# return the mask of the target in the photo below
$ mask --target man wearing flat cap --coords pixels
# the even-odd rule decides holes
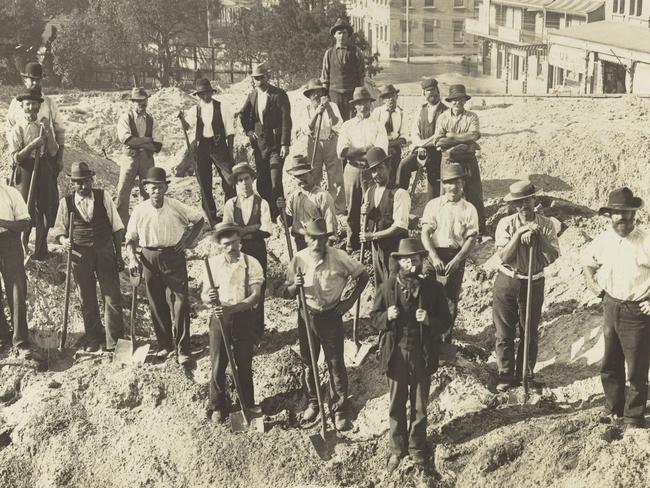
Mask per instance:
[[[133,88],[130,97],[131,109],[119,117],[117,124],[117,132],[118,140],[124,145],[125,159],[121,164],[117,190],[116,204],[121,219],[124,225],[128,225],[130,199],[133,186],[136,176],[138,180],[141,199],[147,199],[148,195],[144,187],[143,180],[149,169],[155,167],[154,154],[160,152],[162,145],[162,136],[154,119],[147,111],[148,101],[148,95],[144,88]]]
[[[263,64],[254,66],[251,76],[253,81],[254,89],[249,94],[240,112],[241,125],[249,140],[253,149],[257,176],[257,189],[260,196],[269,202],[272,220],[275,222],[279,213],[276,203],[277,199],[284,195],[282,179],[282,173],[284,161],[288,154],[291,141],[292,119],[289,99],[285,91],[269,83],[267,69]]]
[[[389,159],[389,181],[392,185],[396,183],[396,177],[398,168],[401,158],[401,150],[403,145],[406,145],[406,140],[404,136],[403,119],[403,109],[397,105],[399,90],[395,88],[392,84],[387,84],[380,89],[379,98],[382,101],[382,105],[375,108],[372,113],[371,117],[375,119],[378,123],[383,124],[387,133],[389,147],[388,151]]]
[[[213,173],[212,169],[214,164],[219,174],[224,195],[224,201],[234,196],[235,192],[231,184],[231,174],[233,163],[233,154],[235,126],[235,119],[232,109],[226,104],[220,102],[213,97],[215,91],[207,77],[196,80],[195,91],[191,94],[197,98],[198,103],[187,112],[187,120],[182,111],[179,115],[185,132],[194,126],[194,138],[196,142],[196,174],[198,183],[202,189],[202,203],[203,209],[210,218],[210,222],[219,222],[221,217],[217,215],[217,211],[213,193]]]
[[[477,142],[481,137],[478,117],[476,113],[466,110],[465,103],[472,98],[467,93],[464,85],[458,84],[449,86],[449,93],[445,100],[450,105],[450,109],[441,115],[436,126],[433,142],[439,151],[443,152],[447,159],[453,162],[457,162],[463,165],[467,173],[465,188],[465,195],[468,201],[476,208],[479,219],[479,234],[485,234],[485,211],[483,201],[483,195],[480,171],[476,157],[476,152],[479,148]]]
[[[532,380],[538,352],[538,330],[544,297],[544,268],[553,263],[558,257],[560,252],[556,228],[551,219],[539,214],[535,210],[535,195],[539,192],[529,180],[520,180],[511,185],[504,201],[512,203],[516,210],[514,214],[504,217],[498,222],[495,234],[495,248],[501,263],[493,288],[493,319],[496,329],[496,356],[499,375],[497,385],[498,391],[504,391],[521,382],[525,373]],[[525,313],[527,305],[527,286],[530,248],[532,247],[532,280],[531,287],[529,357],[528,371],[523,371]],[[518,331],[520,339],[515,359],[514,341]]]
[[[643,207],[642,199],[635,196],[629,188],[623,187],[610,192],[607,205],[599,208],[599,214],[608,217],[612,227],[603,232],[587,245],[582,254],[583,271],[588,288],[596,295],[602,299],[604,316],[603,324],[604,352],[600,372],[605,398],[605,406],[600,420],[605,423],[616,422],[622,418],[626,428],[644,428],[648,391],[647,380],[650,361],[650,232],[635,226],[636,212]],[[626,379],[629,385],[626,389]]]
[[[108,351],[114,350],[117,340],[123,336],[122,299],[118,272],[125,268],[121,250],[124,228],[115,205],[105,190],[93,188],[93,178],[95,173],[85,161],[72,163],[70,178],[74,189],[73,193],[61,199],[55,227],[53,228],[54,237],[66,251],[72,246],[73,250],[78,253],[78,259],[72,259],[72,272],[77,284],[86,338],[85,351],[95,352],[102,346]],[[103,299],[105,332],[103,329],[101,316],[97,299],[97,282]],[[69,235],[71,213],[74,219],[73,236]]]
[[[440,195],[439,177],[442,154],[434,143],[434,136],[440,115],[447,110],[447,106],[440,101],[440,94],[437,81],[433,78],[423,78],[421,82],[422,93],[426,101],[420,108],[418,115],[414,118],[410,132],[411,141],[414,148],[413,152],[399,163],[397,178],[399,187],[408,190],[412,173],[422,164],[426,169],[428,188],[427,192],[429,200]]]
[[[339,18],[331,28],[329,33],[335,38],[335,45],[327,49],[323,57],[321,79],[328,90],[331,98],[339,108],[344,121],[348,120],[353,115],[349,103],[353,96],[354,88],[364,86],[365,68],[365,61],[363,53],[350,41],[354,30],[345,19]]]

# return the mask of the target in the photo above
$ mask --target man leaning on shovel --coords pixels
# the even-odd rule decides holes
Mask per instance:
[[[498,223],[495,234],[495,245],[501,262],[493,290],[493,319],[496,329],[496,354],[499,377],[496,390],[505,391],[522,381],[523,375],[527,374],[530,383],[536,362],[538,345],[538,330],[544,297],[544,269],[558,258],[560,252],[556,230],[552,220],[535,212],[535,195],[539,192],[529,180],[513,182],[504,200],[512,203],[516,210],[515,214],[502,218]],[[529,311],[529,361],[527,371],[523,371],[523,360],[525,345],[524,331],[527,307]],[[514,342],[518,328],[520,338],[515,364]],[[532,262],[531,279],[528,285],[529,261]],[[528,286],[531,290],[531,302],[527,303]]]

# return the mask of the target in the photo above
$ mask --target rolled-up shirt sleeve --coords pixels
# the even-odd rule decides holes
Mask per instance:
[[[264,199],[262,199],[261,204],[260,230],[268,233],[273,235],[273,226],[271,218],[270,209],[268,202]]]
[[[113,233],[120,231],[124,229],[123,223],[120,217],[115,204],[106,191],[104,193],[103,202],[106,210],[109,221],[111,224]]]
[[[479,227],[477,211],[473,204],[468,204],[466,210],[464,214],[464,233],[463,237],[466,239],[473,236],[478,235],[479,231]]]
[[[425,206],[421,220],[421,224],[430,226],[434,231],[437,229],[437,222],[435,214],[436,212],[436,200],[431,200]]]
[[[15,123],[7,133],[8,149],[9,153],[14,164],[18,164],[16,157],[19,151],[25,147],[22,131],[19,125]]]
[[[53,237],[56,242],[60,236],[68,237],[69,217],[69,213],[66,198],[62,198],[59,203],[58,211],[53,229]]]
[[[497,225],[495,233],[495,247],[502,248],[506,246],[512,237],[511,232],[507,223],[505,219],[501,219]]]
[[[405,190],[400,188],[395,192],[393,210],[393,225],[406,230],[408,229],[409,216],[411,201],[408,192]]]

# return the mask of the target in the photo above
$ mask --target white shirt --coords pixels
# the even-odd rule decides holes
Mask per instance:
[[[337,131],[340,129],[342,122],[342,118],[338,106],[334,103],[330,101],[329,103],[334,115],[338,119],[337,123],[333,125],[327,110],[323,112],[320,128],[319,140],[328,140],[332,134],[333,131]],[[297,121],[298,121],[297,126],[299,134],[300,134],[314,138],[318,127],[318,118],[313,132],[310,128],[309,125],[313,117],[316,109],[312,108],[311,102],[302,108],[298,108]]]
[[[262,285],[264,281],[263,272],[261,265],[254,257],[241,253],[238,260],[230,262],[230,256],[225,253],[210,257],[208,260],[215,286],[218,290],[220,302],[226,305],[234,305],[241,302],[246,298],[252,294],[252,286],[257,285]],[[207,273],[204,268],[202,279],[202,292],[201,297],[204,302],[210,302],[209,295],[210,285]],[[246,269],[246,262],[248,266],[248,295],[245,293],[246,289],[245,283]]]
[[[403,134],[401,133],[403,118],[403,111],[400,107],[396,106],[391,114],[391,118],[393,127],[393,131],[387,136],[392,140],[399,138]],[[389,116],[388,108],[384,105],[374,108],[371,118],[385,127],[388,120],[388,114]]]
[[[304,235],[304,230],[308,223],[315,219],[320,218],[325,219],[327,231],[336,234],[338,229],[338,222],[336,216],[334,200],[330,193],[324,190],[320,187],[316,186],[310,192],[300,188],[290,195],[286,203],[286,215],[293,217],[292,230],[294,234]]]
[[[268,100],[268,90],[263,90],[257,89],[257,102],[258,114],[260,122],[263,122],[263,114],[267,104]]]
[[[43,95],[44,102],[40,106],[37,118],[39,120],[44,118],[48,119],[53,129],[56,141],[59,145],[64,143],[64,138],[65,130],[63,126],[63,121],[61,117],[56,103],[51,97]],[[8,134],[10,130],[18,121],[27,119],[21,104],[17,99],[13,98],[10,103],[7,113],[5,130]]]
[[[426,142],[433,142],[433,136],[425,140],[420,137],[420,130],[419,126],[420,112],[418,111],[417,115],[413,119],[411,127],[411,140],[413,145],[417,147],[421,147],[425,145],[432,145]],[[427,117],[429,124],[433,121],[435,113],[439,106],[440,102],[434,105],[427,104]]]
[[[636,227],[626,238],[621,237],[611,228],[602,233],[587,245],[582,254],[581,259],[583,266],[598,268],[596,275],[596,281],[609,295],[617,299],[637,301],[650,297],[650,233]]]
[[[360,119],[356,117],[346,121],[342,124],[337,145],[337,155],[342,156],[343,149],[362,149],[369,145],[382,148],[386,152],[388,152],[388,139],[385,127],[371,118]]]
[[[478,217],[476,207],[463,198],[456,202],[451,202],[445,194],[428,202],[425,207],[421,221],[423,225],[429,226],[433,231],[432,238],[433,246],[437,248],[446,247],[458,249],[462,247],[466,239],[472,236],[478,235]]]
[[[199,99],[199,104],[201,112],[201,117],[203,124],[203,138],[209,138],[214,137],[212,126],[212,120],[214,108],[212,102],[206,103]],[[220,109],[225,132],[226,136],[235,135],[235,117],[232,108],[226,103],[220,102]],[[195,138],[197,117],[197,104],[187,111],[186,119],[190,127],[188,134],[191,142]]]
[[[16,188],[0,183],[0,219],[10,221],[30,220],[30,216],[25,201],[24,201],[20,192]],[[0,227],[0,234],[7,232],[8,231],[5,227]]]
[[[53,238],[57,240],[59,236],[67,236],[69,227],[69,215],[70,211],[67,206],[67,202],[66,198],[62,198],[59,203],[58,211],[53,231]],[[76,192],[74,194],[74,202],[82,218],[86,222],[91,222],[94,212],[94,195],[92,191],[89,197],[83,197]],[[113,233],[121,230],[125,227],[119,215],[115,204],[108,193],[104,190],[103,202],[109,221],[111,224]]]
[[[393,225],[403,229],[408,230],[409,214],[411,203],[409,193],[405,190],[400,188],[395,191],[393,203]],[[374,186],[374,207],[378,207],[380,203],[386,187],[384,186]],[[369,189],[365,191],[364,202],[368,202],[369,191]]]
[[[223,209],[223,222],[228,223],[236,223],[234,219],[234,214],[235,206],[240,207],[244,224],[248,225],[252,214],[254,199],[256,194],[254,191],[250,196],[246,197],[242,196],[233,197],[227,200]],[[273,229],[270,214],[270,210],[268,202],[263,198],[261,198],[260,211],[260,231],[266,232],[272,235]]]

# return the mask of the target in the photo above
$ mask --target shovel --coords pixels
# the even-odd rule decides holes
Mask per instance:
[[[130,316],[130,341],[123,339],[118,339],[113,356],[113,363],[120,364],[143,364],[150,349],[150,344],[145,344],[141,347],[137,347],[135,336],[135,321],[137,301],[137,288],[141,281],[141,272],[132,270],[130,273],[130,280],[132,287],[132,294]]]
[[[32,172],[28,193],[27,202],[26,202],[28,210],[31,216],[35,212],[34,205],[36,186],[36,182],[39,172],[41,153],[41,148],[36,150],[34,158],[34,166]],[[31,257],[28,251],[28,243],[33,223],[30,219],[30,224],[27,230],[23,233],[22,240],[24,255],[24,266],[28,263]],[[42,123],[40,126],[39,137],[42,137],[44,132],[44,127]],[[68,265],[68,273],[70,271]]]
[[[242,390],[237,366],[234,357],[234,353],[229,335],[225,331],[221,319],[212,313],[210,320],[210,328],[214,327],[218,327],[221,334],[229,363],[236,388],[238,400],[240,407],[239,411],[230,413],[231,429],[234,432],[244,432],[249,430],[253,430],[264,433],[265,429],[260,405],[248,409],[244,407],[242,400]],[[210,287],[215,288],[212,272],[209,263],[209,258],[205,257],[204,262]],[[215,305],[219,305],[218,301]]]

